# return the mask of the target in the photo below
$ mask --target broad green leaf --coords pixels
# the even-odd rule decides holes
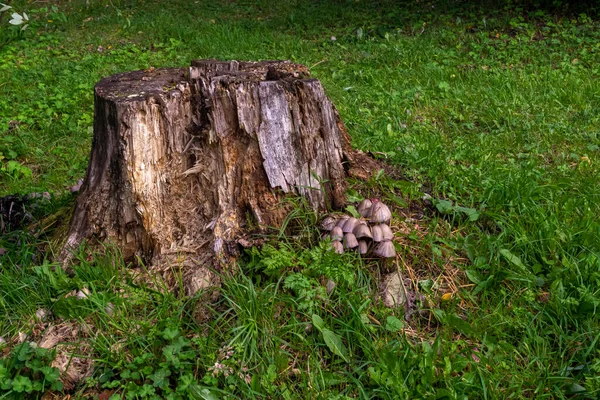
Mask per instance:
[[[191,397],[196,398],[194,399],[211,400],[219,400],[219,397],[215,394],[211,392],[208,388],[204,388],[197,385],[194,385],[190,386],[190,391]]]
[[[356,203],[362,201],[364,198],[355,190],[348,190],[346,193],[347,201],[351,203]]]
[[[470,281],[476,284],[479,284],[483,279],[481,275],[478,271],[472,269],[468,269],[467,271],[466,269],[466,274]]]
[[[356,218],[360,218],[361,217],[360,213],[356,210],[354,206],[350,205],[351,206],[346,207],[346,211],[352,215],[352,216]]]
[[[58,380],[51,383],[50,389],[55,391],[59,391],[63,390],[64,385],[60,380],[59,382]]]
[[[138,393],[141,398],[145,398],[156,393],[155,388],[153,387],[149,384],[145,384],[140,388]]]
[[[468,257],[471,262],[474,262],[475,259],[477,254],[476,248],[477,244],[473,238],[473,235],[467,235],[464,240],[463,244],[463,248],[466,252]]]
[[[473,335],[473,329],[471,325],[455,314],[446,314],[446,323],[466,335]]]
[[[40,370],[44,375],[46,380],[51,382],[56,381],[58,380],[60,376],[60,372],[58,368],[47,366],[43,366],[45,367],[40,368]]]
[[[24,342],[19,346],[17,354],[17,359],[20,361],[24,361],[28,360],[32,358],[32,353],[33,353],[30,345],[29,342]]]
[[[478,220],[478,219],[480,215],[479,213],[476,209],[467,207],[457,206],[454,211],[462,213],[468,216],[469,221],[473,222]]]
[[[163,368],[154,373],[150,378],[153,380],[154,384],[155,387],[159,387],[163,388],[167,386],[168,386],[169,382],[168,378],[171,374],[170,370]]]
[[[441,90],[446,91],[450,90],[450,84],[447,82],[443,81],[438,84],[438,88]]]
[[[61,318],[68,319],[83,317],[85,317],[93,311],[93,307],[91,302],[87,299],[81,299],[74,296],[70,296],[57,300],[54,304],[52,310],[55,315]]]
[[[454,210],[452,201],[446,200],[438,200],[436,203],[436,207],[439,212],[442,213],[449,213],[453,211]]]
[[[177,328],[172,328],[168,327],[163,331],[162,336],[163,338],[167,340],[171,340],[178,336],[179,334],[179,332]]]
[[[313,314],[312,317],[312,322],[314,327],[320,331],[322,331],[322,330],[325,326],[324,322],[320,316],[316,314]]]
[[[511,263],[516,266],[523,270],[525,272],[529,272],[526,267],[522,262],[520,258],[512,253],[507,249],[501,249],[500,248],[499,253]]]
[[[33,390],[33,385],[31,381],[28,377],[19,375],[14,379],[12,383],[13,387],[13,390],[18,393],[24,393],[22,392],[31,393]]]
[[[386,319],[385,329],[392,332],[396,332],[400,331],[403,327],[403,323],[401,320],[394,316],[388,316]]]
[[[0,381],[1,383],[4,379],[9,377],[9,370],[4,366],[0,364]]]
[[[326,328],[324,328],[321,330],[325,343],[332,352],[337,355],[341,357],[344,361],[348,362],[347,351],[340,337],[330,330]]]

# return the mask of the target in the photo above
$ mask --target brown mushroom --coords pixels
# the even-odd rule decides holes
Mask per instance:
[[[370,211],[372,204],[371,200],[367,199],[364,199],[358,206],[358,207],[357,211],[362,215],[360,216],[366,217],[370,212]]]
[[[375,223],[383,223],[387,221],[391,218],[391,212],[389,208],[383,203],[377,199],[373,199],[373,204],[370,210],[369,216],[370,222]]]
[[[368,243],[364,240],[359,240],[358,243],[359,254],[364,255],[368,253]]]
[[[323,229],[327,231],[330,231],[335,227],[337,222],[338,222],[337,218],[330,216],[325,217],[321,223],[322,230]]]
[[[394,238],[394,235],[390,227],[386,224],[381,224],[378,226],[380,226],[382,233],[382,241],[391,240]]]
[[[354,234],[352,233],[346,233],[344,236],[344,247],[347,248],[352,249],[358,247],[358,242]]]
[[[326,290],[327,294],[331,294],[331,293],[334,289],[336,285],[336,284],[333,280],[329,279],[328,279],[326,283]]]
[[[354,228],[353,232],[357,239],[366,238],[372,239],[373,237],[371,231],[371,229],[364,223],[360,223]]]
[[[383,233],[381,227],[378,225],[374,225],[371,229],[373,242],[374,241],[377,242],[381,242],[383,239]]]
[[[395,257],[396,253],[394,245],[392,241],[382,241],[377,245],[373,251],[373,255],[384,258],[388,258]]]
[[[332,241],[341,241],[343,237],[343,232],[341,228],[337,226],[331,230],[331,232],[330,236]]]
[[[337,220],[336,226],[342,228],[346,222],[347,222],[350,217],[346,216],[342,216],[341,218]]]
[[[343,254],[344,253],[344,249],[342,243],[339,241],[334,241],[330,243],[332,244],[331,245],[335,252],[335,253],[339,254]]]
[[[346,221],[342,227],[343,232],[345,233],[349,233],[353,232],[354,228],[358,225],[360,221],[357,218],[351,217],[346,220]]]

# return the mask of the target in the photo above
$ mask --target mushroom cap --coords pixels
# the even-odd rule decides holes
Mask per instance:
[[[40,321],[44,320],[47,315],[48,315],[48,311],[46,310],[47,309],[41,308],[36,311],[36,318]]]
[[[370,212],[371,207],[373,202],[369,199],[365,199],[359,203],[357,211],[362,215],[360,216],[366,217]]]
[[[341,218],[337,220],[336,226],[342,228],[346,222],[347,222],[350,217],[346,216],[342,216]]]
[[[335,253],[339,254],[343,254],[344,252],[344,248],[341,242],[339,241],[334,241],[330,243],[332,244],[331,245],[335,252]]]
[[[377,245],[373,251],[373,255],[383,258],[388,258],[395,257],[396,253],[394,245],[392,241],[382,241]]]
[[[358,243],[359,254],[363,255],[367,254],[369,248],[368,243],[364,240],[359,240]]]
[[[342,227],[343,232],[345,233],[349,233],[353,232],[354,229],[360,222],[357,218],[351,217],[346,220],[346,221]]]
[[[335,227],[338,220],[335,217],[331,216],[326,216],[321,223],[322,230],[323,229],[327,231],[330,231]]]
[[[371,229],[364,223],[360,223],[354,228],[353,232],[357,239],[366,238],[372,239],[373,237],[371,231]]]
[[[381,228],[379,225],[375,225],[371,227],[372,237],[373,241],[377,242],[381,242],[383,239],[383,233]]]
[[[326,290],[327,294],[330,294],[334,289],[336,285],[335,281],[328,279],[326,283]]]
[[[372,223],[383,223],[387,221],[391,218],[391,212],[388,206],[378,200],[374,199],[373,204],[370,210],[369,216],[368,217]]]
[[[342,230],[338,225],[331,230],[331,232],[330,236],[332,241],[341,241],[343,237],[343,232]]]
[[[359,244],[354,234],[352,233],[346,233],[344,236],[344,246],[347,248],[351,249],[355,248],[359,246]]]
[[[379,224],[380,229],[381,228],[383,239],[383,241],[390,240],[394,239],[394,235],[390,227],[386,224]]]

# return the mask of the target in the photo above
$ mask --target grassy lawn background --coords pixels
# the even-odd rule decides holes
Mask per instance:
[[[0,260],[0,336],[8,341],[0,369],[0,386],[17,399],[22,392],[41,393],[57,380],[52,369],[41,370],[52,356],[11,342],[22,331],[35,341],[55,325],[80,330],[70,352],[94,358],[93,375],[70,390],[76,396],[99,392],[142,398],[212,398],[523,398],[597,397],[600,392],[599,324],[596,310],[600,302],[600,82],[600,23],[596,9],[560,3],[556,9],[541,9],[513,2],[480,5],[455,2],[330,1],[314,2],[193,2],[93,1],[10,2],[16,12],[26,11],[32,23],[24,33],[9,27],[7,12],[0,22],[0,195],[49,191],[55,196],[39,215],[64,211],[74,201],[66,189],[84,175],[92,136],[93,84],[103,77],[120,72],[153,67],[187,66],[195,58],[254,60],[287,59],[307,65],[336,104],[356,146],[399,167],[404,180],[384,176],[352,184],[351,198],[386,192],[388,201],[407,211],[394,215],[399,267],[423,296],[420,313],[406,322],[401,309],[386,309],[377,298],[379,268],[350,254],[335,256],[317,243],[316,217],[301,207],[293,220],[303,234],[298,240],[279,240],[246,256],[238,275],[227,278],[220,298],[209,306],[202,295],[191,298],[135,280],[114,251],[80,260],[72,278],[54,270],[52,260],[35,250],[47,238],[20,231],[0,237],[0,247],[9,250]],[[78,304],[65,295],[85,287],[92,293]],[[45,323],[33,317],[41,307],[54,312]],[[338,284],[330,295],[325,294],[322,282],[330,277]],[[429,208],[421,200],[427,192]]]

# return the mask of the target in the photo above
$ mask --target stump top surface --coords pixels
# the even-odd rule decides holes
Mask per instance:
[[[236,82],[237,81],[264,81],[292,79],[297,80],[306,79],[310,77],[310,73],[307,67],[300,64],[296,64],[286,60],[270,60],[253,62],[249,61],[192,60],[189,76],[193,79],[201,78],[216,79],[222,81]]]
[[[171,91],[177,88],[178,84],[187,84],[187,80],[186,76],[187,68],[157,68],[123,73],[114,75],[103,79],[96,84],[95,88],[96,94],[105,98],[118,102],[122,102],[135,101],[145,97],[150,94],[163,94]]]

